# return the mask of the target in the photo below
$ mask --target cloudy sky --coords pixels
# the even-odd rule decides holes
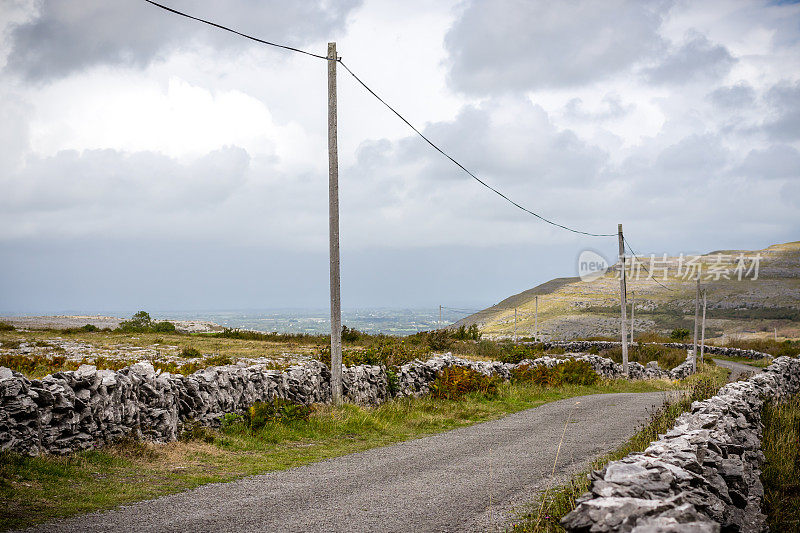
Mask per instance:
[[[540,215],[588,232],[613,233],[621,222],[632,245],[642,253],[689,253],[725,249],[753,249],[800,239],[800,7],[797,3],[737,1],[420,1],[212,1],[164,0],[168,5],[263,38],[325,55],[327,42],[335,40],[344,62],[415,125],[483,179]],[[0,12],[0,312],[28,313],[324,307],[327,301],[327,66],[323,60],[261,45],[157,9],[142,0],[2,0]],[[343,307],[486,305],[557,276],[575,275],[577,254],[588,248],[613,257],[617,239],[582,237],[542,223],[487,191],[423,142],[339,68],[339,135]]]

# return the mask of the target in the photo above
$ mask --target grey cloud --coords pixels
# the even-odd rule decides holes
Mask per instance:
[[[800,82],[783,82],[769,89],[765,97],[772,110],[771,117],[765,121],[764,129],[772,138],[784,141],[792,141],[800,139]]]
[[[236,147],[226,147],[210,153],[186,165],[166,156],[150,152],[124,153],[113,150],[62,151],[51,157],[30,157],[23,171],[5,176],[0,182],[7,193],[0,202],[5,211],[29,213],[87,209],[110,211],[120,207],[133,207],[146,210],[181,210],[221,202],[242,184],[250,159],[246,151]]]
[[[447,34],[445,43],[450,56],[450,83],[454,88],[468,93],[485,94],[538,88],[582,85],[612,75],[663,48],[664,44],[658,32],[663,17],[672,3],[665,1],[644,2],[619,0],[603,2],[582,1],[574,2],[533,2],[522,0],[475,0],[469,3],[458,20]]]
[[[771,146],[763,150],[751,150],[735,173],[750,178],[764,178],[768,179],[795,178],[800,178],[800,152],[793,147],[785,144]]]
[[[34,81],[63,76],[97,64],[144,66],[172,49],[190,46],[199,42],[225,49],[238,49],[255,43],[164,11],[142,1],[110,2],[106,0],[45,0],[40,3],[40,14],[30,22],[15,27],[11,33],[12,50],[8,58],[8,68]],[[220,4],[205,2],[201,4],[188,0],[164,0],[164,4],[263,38],[299,46],[316,39],[324,38],[343,25],[347,16],[360,0],[329,2],[322,0],[296,2],[235,0]]]
[[[712,172],[721,168],[725,165],[728,157],[728,152],[722,145],[717,137],[709,134],[703,135],[691,135],[672,145],[665,147],[657,157],[657,166],[668,174],[682,174],[688,176],[696,176]]]
[[[699,79],[717,79],[728,73],[735,60],[724,46],[714,44],[703,35],[694,32],[682,46],[667,56],[661,63],[656,66],[645,70],[645,76],[651,83],[662,84],[680,84]]]
[[[453,121],[430,124],[424,131],[425,135],[486,182],[518,197],[536,198],[535,191],[556,188],[560,190],[584,188],[597,179],[608,157],[604,151],[580,139],[572,131],[555,128],[542,108],[523,98],[486,102],[482,108],[466,106]],[[395,142],[385,140],[361,144],[356,165],[343,173],[359,180],[361,193],[372,202],[406,202],[411,198],[423,199],[440,198],[451,203],[463,194],[469,198],[477,186],[468,175],[416,136],[410,136]],[[514,210],[494,209],[497,205],[490,201],[488,216],[516,217]]]
[[[602,121],[612,119],[620,118],[627,115],[634,110],[636,106],[632,104],[624,105],[618,95],[606,95],[602,101],[605,109],[595,112],[591,112],[586,110],[580,98],[574,98],[569,101],[565,107],[566,114],[572,118],[577,119],[593,121]]]
[[[716,106],[723,109],[739,109],[754,105],[756,96],[755,91],[750,85],[743,82],[732,86],[721,87],[708,94],[707,98]]]

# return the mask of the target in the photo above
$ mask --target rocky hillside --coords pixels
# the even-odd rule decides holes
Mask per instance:
[[[719,250],[700,256],[668,257],[641,257],[632,267],[630,257],[626,263],[628,302],[635,293],[635,330],[668,333],[675,328],[692,328],[694,315],[695,277],[699,268],[701,275],[701,288],[708,290],[707,337],[766,335],[791,338],[800,337],[800,241],[770,246],[762,250]],[[534,297],[539,296],[539,334],[546,339],[567,339],[597,336],[619,336],[619,264],[590,282],[578,278],[558,278],[510,297],[491,307],[457,322],[455,326],[477,324],[486,337],[497,338],[512,336],[514,329],[514,309],[517,308],[517,327],[519,336],[531,336],[534,331]],[[649,279],[650,273],[660,284]]]

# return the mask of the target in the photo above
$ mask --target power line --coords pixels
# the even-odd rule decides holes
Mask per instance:
[[[614,236],[617,234],[609,234],[595,233],[577,230],[553,221],[538,214],[523,206],[481,179],[463,165],[434,143],[414,126],[402,115],[390,105],[365,83],[339,58],[337,60],[354,79],[365,89],[390,110],[433,148],[448,159],[480,184],[496,194],[514,206],[546,223],[574,233],[596,237],[607,237]],[[151,0],[144,0],[150,4],[177,15],[209,25],[259,43],[300,53],[328,61],[327,57],[296,48],[260,39],[208,20],[193,16]]]
[[[326,56],[316,54],[293,47],[272,42],[260,39],[255,37],[235,30],[208,20],[193,16],[161,4],[151,0],[143,0],[150,4],[177,15],[203,23],[240,36],[259,43],[296,52],[328,61]]]
[[[574,233],[597,237],[605,237],[616,236],[617,234],[608,234],[594,233],[577,230],[555,222],[544,217],[524,207],[481,179],[442,149],[434,143],[414,126],[402,115],[390,105],[357,76],[340,58],[339,62],[352,77],[372,95],[399,118],[432,147],[437,151],[448,159],[480,184],[496,194],[514,206],[531,215],[547,223]]]
[[[650,272],[645,265],[644,261],[638,259],[637,254],[633,250],[626,239],[623,235],[623,240],[628,249],[631,253],[633,255],[634,261],[639,261],[639,262],[648,274],[648,278],[656,283],[665,289],[671,291],[675,290],[664,285],[655,278]]]

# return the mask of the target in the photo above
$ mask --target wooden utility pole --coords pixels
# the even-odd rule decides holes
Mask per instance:
[[[534,342],[538,342],[538,296],[539,295],[535,296],[535,321],[534,338]]]
[[[634,339],[634,325],[635,303],[635,291],[632,291],[631,312],[631,317],[630,322],[631,320],[630,343],[633,347]]]
[[[517,309],[515,306],[514,313],[514,336],[513,340],[515,344],[517,341]]]
[[[693,369],[696,373],[697,366],[698,352],[698,338],[699,316],[699,307],[700,285],[700,271],[698,270],[697,278],[696,291],[695,320],[694,324],[693,351],[694,361],[693,365]]]
[[[340,285],[339,224],[337,118],[336,63],[337,65],[336,43],[331,41],[328,46],[328,127],[329,171],[329,224],[330,280],[331,328],[331,386],[332,402],[336,405],[342,404],[342,341]]]
[[[624,243],[622,224],[618,224],[618,239],[619,251],[620,273],[620,292],[621,314],[621,334],[622,348],[623,370],[624,374],[628,376],[628,351],[626,325],[626,281]]]
[[[704,352],[705,330],[706,310],[707,300],[706,295],[706,291],[704,288],[703,293],[703,309],[702,313],[701,336],[700,359],[701,364],[704,362]]]

